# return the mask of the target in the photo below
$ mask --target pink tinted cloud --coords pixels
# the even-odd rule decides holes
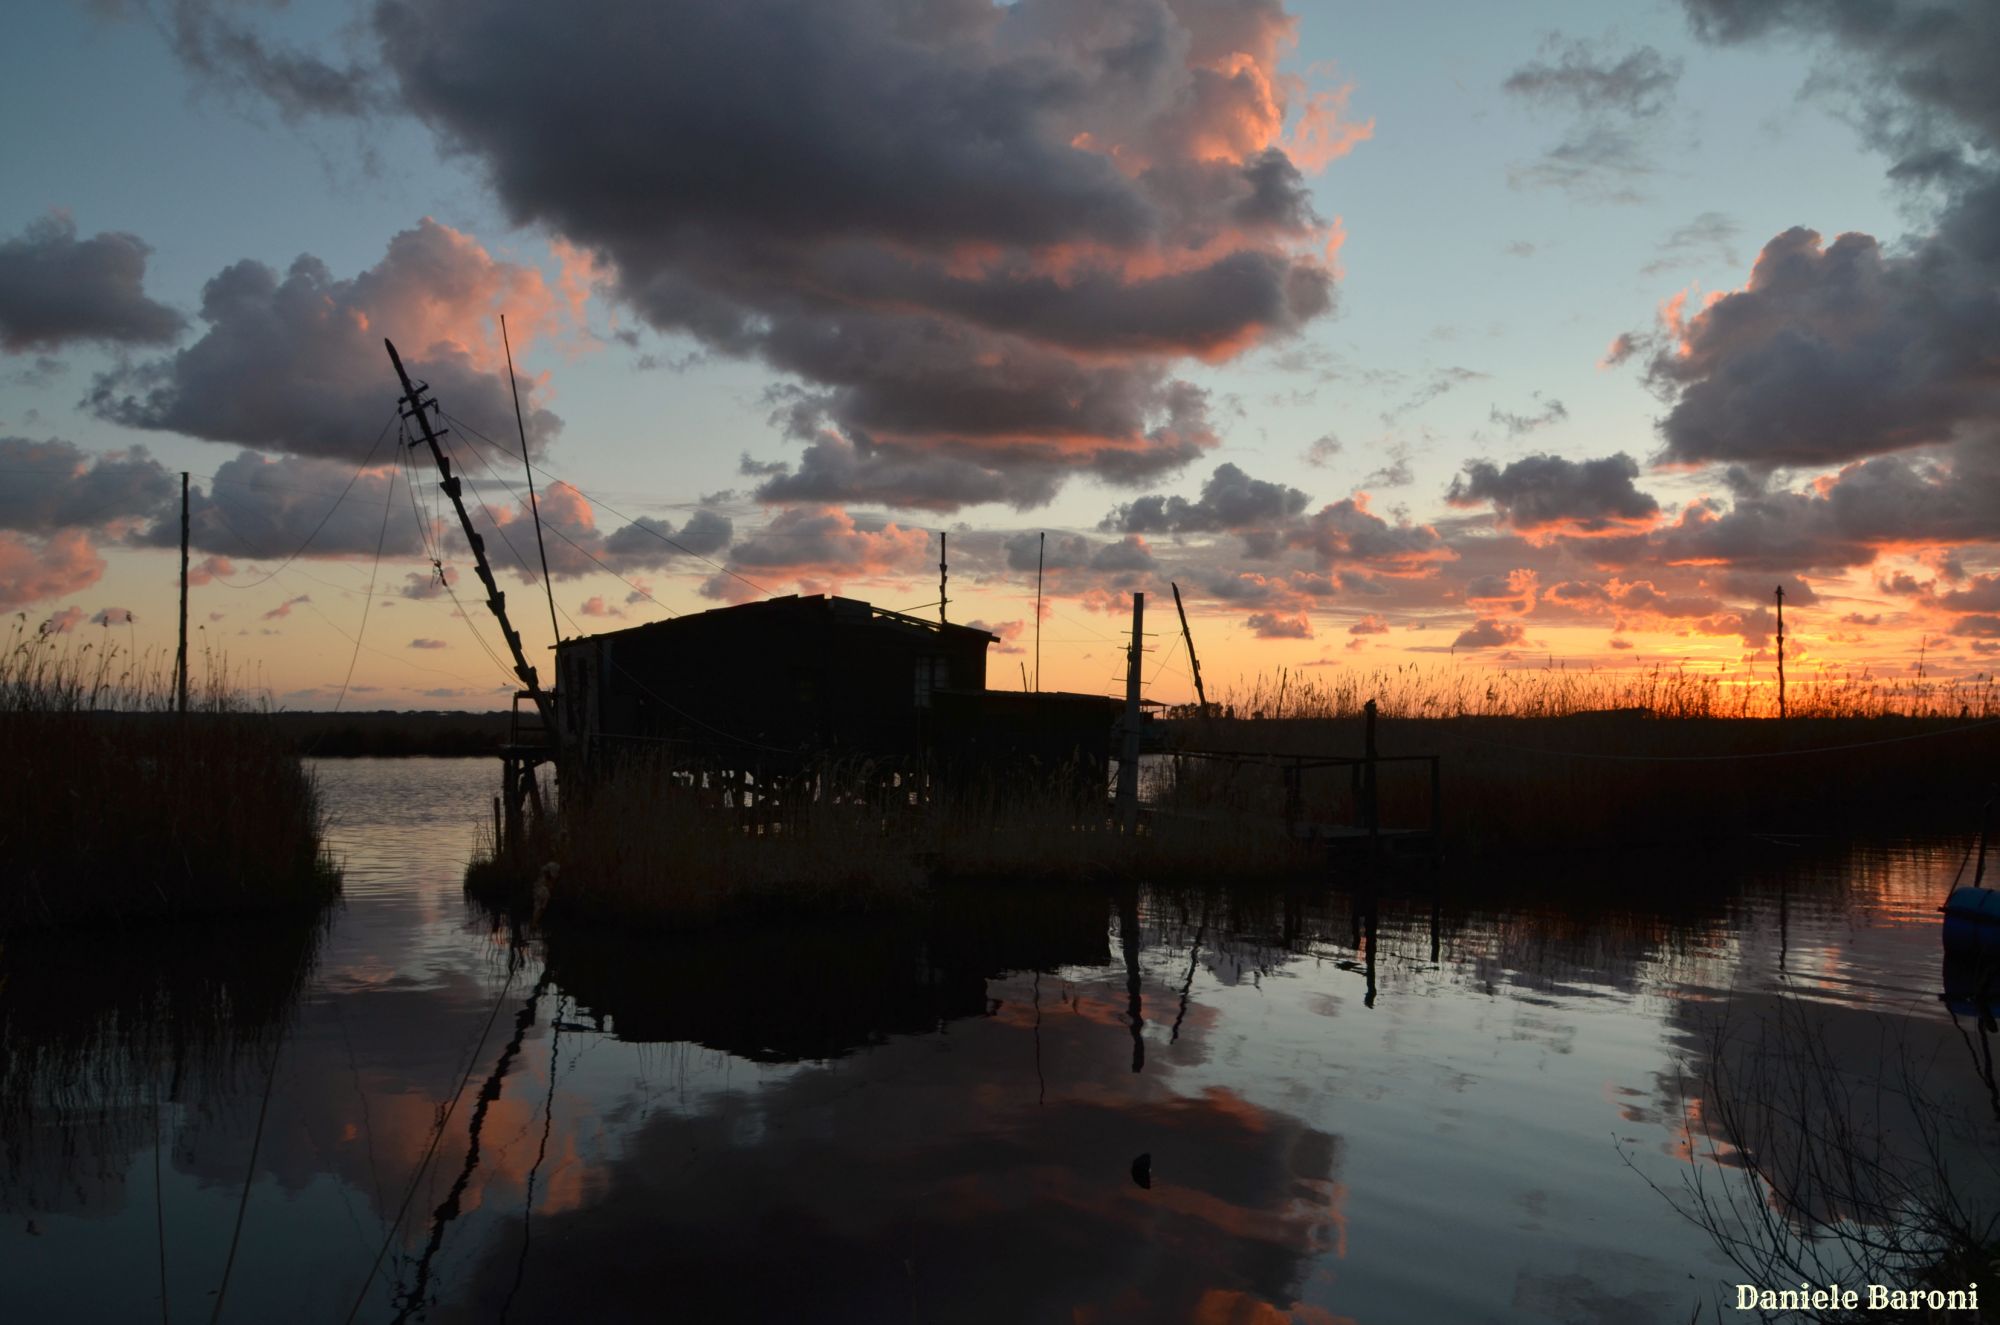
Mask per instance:
[[[937,545],[931,533],[888,522],[878,528],[863,527],[846,510],[833,506],[799,506],[780,511],[765,528],[742,539],[731,550],[729,566],[750,578],[767,584],[773,579],[788,579],[832,592],[848,582],[884,576],[908,575],[928,569]],[[728,577],[716,576],[702,590],[711,597],[724,597],[731,591],[717,583]]]
[[[106,566],[85,530],[71,528],[59,530],[42,539],[9,531],[0,531],[0,609],[13,609],[33,602],[73,594],[98,582]]]
[[[46,635],[66,634],[72,632],[76,626],[85,619],[85,614],[80,607],[70,606],[51,615],[39,628],[39,633]]]
[[[206,585],[218,578],[225,579],[235,574],[235,566],[228,557],[216,555],[207,557],[197,564],[190,566],[188,575],[189,583],[196,586]]]

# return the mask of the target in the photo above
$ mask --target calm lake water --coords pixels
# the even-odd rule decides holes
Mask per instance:
[[[1675,1206],[1693,1177],[1728,1178],[1704,1129],[1732,1050],[1795,1008],[1856,1072],[1911,1075],[1944,1112],[1955,1172],[1989,1183],[1962,1153],[1993,1141],[1990,1040],[1941,1002],[1939,906],[1967,843],[1852,846],[1789,838],[1730,853],[1506,880],[1474,861],[1453,862],[1440,904],[1421,886],[1356,892],[965,893],[911,919],[787,935],[721,934],[686,943],[619,934],[524,945],[462,899],[458,877],[498,779],[491,761],[322,762],[345,898],[323,925],[186,926],[134,936],[10,943],[1,958],[0,1321],[206,1319],[257,1321],[655,1320],[1090,1322],[1682,1321],[1740,1276]]]

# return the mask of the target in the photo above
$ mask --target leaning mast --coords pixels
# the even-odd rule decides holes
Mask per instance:
[[[483,537],[475,530],[461,496],[461,479],[453,474],[449,458],[443,452],[428,412],[436,407],[435,398],[427,398],[428,383],[413,382],[392,342],[383,341],[404,389],[402,416],[415,420],[442,477],[441,490],[450,498],[474,557],[477,574],[487,593],[487,605],[496,618],[513,658],[516,674],[539,711],[545,732],[556,731],[553,701],[540,685],[536,669],[528,662],[518,632],[512,627],[505,608],[505,594],[498,587],[486,556]]]

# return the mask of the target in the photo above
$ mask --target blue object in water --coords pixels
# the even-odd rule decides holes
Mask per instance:
[[[1944,907],[1943,943],[1947,954],[1958,956],[2000,956],[2000,890],[1968,886],[1954,889]]]

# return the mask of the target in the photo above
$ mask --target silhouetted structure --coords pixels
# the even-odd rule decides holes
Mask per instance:
[[[675,757],[773,766],[817,756],[912,760],[922,751],[925,716],[939,690],[983,690],[990,633],[975,628],[927,621],[840,597],[786,596],[565,641],[556,648],[561,727],[572,752],[587,765],[635,750],[663,751]]]
[[[764,600],[561,642],[557,649],[559,719],[567,756],[586,771],[640,754],[691,766],[784,774],[832,762],[864,763],[922,778],[935,774],[965,779],[1072,768],[1083,782],[1105,775],[1116,702],[1105,697],[986,690],[986,651],[997,637],[976,627],[926,620],[841,597],[796,595]]]

